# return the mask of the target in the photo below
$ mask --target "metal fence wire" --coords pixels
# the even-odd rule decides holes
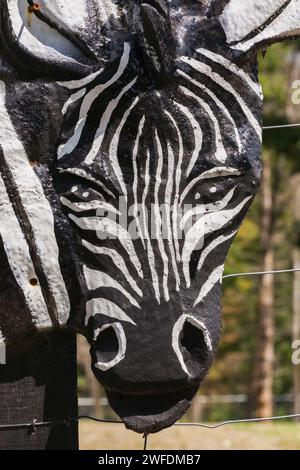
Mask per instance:
[[[99,423],[112,424],[123,424],[121,420],[106,419],[102,419],[88,416],[87,414],[62,420],[50,421],[39,421],[35,419],[30,423],[14,424],[0,425],[0,431],[22,429],[27,429],[29,433],[34,434],[37,428],[42,427],[56,426],[69,425],[75,422],[78,422],[83,419]],[[213,424],[209,424],[192,422],[179,422],[172,425],[175,427],[198,427],[212,430],[229,425],[232,425],[244,423],[248,424],[252,423],[276,421],[290,419],[300,419],[300,413],[295,414],[292,414],[268,417],[264,418],[255,418],[243,419],[229,420]],[[143,436],[144,440],[144,445],[143,449],[147,451],[147,447],[149,434],[145,433]]]

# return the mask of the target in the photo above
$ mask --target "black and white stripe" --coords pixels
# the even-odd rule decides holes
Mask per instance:
[[[254,48],[262,47],[286,38],[299,36],[300,12],[300,0],[250,0],[247,4],[247,8],[238,0],[230,0],[224,9],[220,17],[220,20],[226,34],[227,41],[233,49],[246,52]]]
[[[0,118],[1,124],[0,131],[1,167],[0,183],[1,201],[0,207],[1,221],[0,235],[12,275],[23,296],[25,304],[30,313],[33,326],[37,328],[45,328],[57,325],[65,325],[69,317],[70,311],[70,304],[69,297],[59,263],[59,250],[55,233],[53,213],[49,202],[46,197],[40,180],[29,161],[23,145],[17,134],[6,107],[6,84],[0,80]],[[1,337],[8,341],[9,337],[2,333]],[[2,323],[0,317],[0,328]]]
[[[178,63],[176,87],[162,92],[152,91],[137,93],[142,81],[130,68],[132,49],[129,43],[125,43],[122,55],[109,71],[103,70],[87,79],[60,84],[70,89],[71,95],[63,110],[68,131],[58,153],[60,171],[64,178],[75,174],[77,183],[62,196],[61,201],[80,237],[86,262],[84,273],[90,298],[86,315],[86,325],[91,316],[101,313],[113,320],[137,323],[141,303],[154,298],[158,304],[169,302],[174,292],[189,289],[200,271],[205,267],[206,278],[192,299],[194,306],[199,305],[221,280],[224,264],[208,268],[207,260],[212,252],[233,239],[239,223],[254,195],[239,195],[239,187],[233,183],[236,178],[243,177],[243,173],[235,161],[236,156],[244,152],[246,143],[242,141],[241,129],[247,125],[249,136],[259,148],[261,141],[261,125],[255,110],[262,97],[260,86],[245,72],[219,54],[203,49],[198,49],[194,58],[181,57]],[[178,227],[178,215],[186,202],[197,202],[198,188],[207,183],[211,186],[211,202],[194,205],[190,212],[184,214]],[[118,205],[119,197],[123,197],[127,204],[133,208],[129,222],[136,224],[136,240],[121,224],[121,214]],[[223,193],[214,195],[214,182],[227,177],[229,182]],[[155,236],[151,235],[147,221],[150,205],[154,206]],[[191,224],[182,240],[177,233],[196,217],[198,222]],[[208,140],[213,143],[211,149],[211,163],[207,158],[207,149],[202,147]],[[166,227],[162,226],[160,204],[166,207]],[[97,232],[113,235],[115,240],[99,240]],[[97,208],[106,209],[108,217],[97,216]],[[228,138],[225,129],[231,129],[232,137]],[[236,107],[230,107],[227,101],[235,101]],[[233,80],[225,79],[225,71]],[[101,179],[103,172],[107,175],[106,180]],[[88,141],[86,135],[95,137]],[[168,233],[163,237],[164,227]],[[89,188],[90,183],[98,181]]]
[[[28,25],[28,1],[0,0],[0,32],[1,54],[8,70],[30,82],[29,90],[37,90],[35,82],[44,77],[58,93],[63,121],[57,157],[59,175],[57,188],[61,196],[61,204],[81,242],[79,253],[87,293],[84,326],[98,313],[111,321],[121,347],[116,358],[107,364],[99,362],[96,367],[105,372],[125,357],[127,340],[121,322],[138,327],[140,318],[147,310],[187,298],[191,309],[201,306],[220,284],[225,254],[255,193],[260,164],[262,94],[257,78],[254,54],[244,54],[276,41],[299,34],[300,0],[248,0],[246,10],[239,0],[218,0],[190,3],[156,1],[132,2],[78,0],[75,10],[73,1],[45,0]],[[0,231],[3,254],[0,262],[18,296],[26,305],[26,313],[15,319],[16,323],[41,328],[66,324],[71,315],[70,290],[65,273],[66,258],[62,261],[62,243],[58,236],[57,214],[59,207],[51,201],[38,171],[29,162],[30,146],[7,108],[7,82],[0,81],[0,158],[1,224]],[[184,311],[174,324],[172,344],[183,370],[188,373],[178,346],[180,331],[185,321],[201,329],[208,349],[214,349],[208,328],[194,313]],[[13,338],[11,323],[1,315],[0,320],[0,341]],[[127,221],[136,228],[136,236],[121,223],[128,207],[133,207]],[[150,205],[154,206],[155,233],[151,233],[148,221]],[[96,336],[108,327],[105,323],[93,332]],[[165,227],[160,209],[161,203],[165,204]],[[181,211],[186,203],[192,206],[183,216]],[[120,196],[125,200],[125,207],[119,208]],[[100,233],[113,237],[100,240]],[[187,227],[183,239],[177,235]]]

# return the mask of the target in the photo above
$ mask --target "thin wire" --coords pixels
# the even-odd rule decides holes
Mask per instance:
[[[82,419],[85,419],[93,421],[98,422],[109,424],[120,424],[124,423],[120,420],[106,419],[101,418],[101,419],[93,417],[86,415],[81,415],[76,418],[73,419],[76,421],[78,421]],[[72,418],[71,419],[72,421]]]
[[[296,124],[277,125],[269,126],[265,126],[264,125],[263,130],[280,129],[283,128],[287,128],[300,127],[300,123],[296,123]]]
[[[222,427],[228,425],[244,423],[248,423],[263,422],[279,420],[288,419],[293,419],[300,418],[300,413],[298,414],[285,415],[262,418],[257,418],[241,419],[224,421],[213,425],[206,424],[200,423],[176,423],[175,426],[201,427],[203,428],[214,429]]]
[[[28,428],[34,430],[39,427],[43,427],[63,425],[68,425],[71,423],[77,422],[83,419],[86,419],[91,421],[103,423],[108,424],[122,424],[121,420],[104,419],[100,419],[86,415],[79,415],[81,416],[61,420],[45,421],[38,421],[35,419],[30,423],[16,424],[12,424],[0,425],[0,430],[21,429]]]
[[[146,451],[147,449],[148,439],[148,435],[146,432],[143,436],[144,438],[144,445],[143,450]]]
[[[267,274],[268,275],[274,274],[291,273],[300,272],[300,268],[296,268],[294,269],[278,270],[268,271],[264,271],[250,272],[238,273],[225,275],[224,274],[223,279],[230,278],[238,277],[251,276],[258,276]]]
[[[63,420],[47,421],[38,422],[35,418],[32,423],[14,424],[0,425],[0,430],[21,429],[27,428],[32,430],[34,433],[36,428],[46,426],[44,427],[55,425],[67,425],[71,423],[81,421],[79,420],[84,419],[100,423],[122,424],[121,420],[100,419],[93,417],[85,415],[80,416],[66,419]],[[280,420],[287,419],[293,419],[300,418],[300,413],[294,414],[275,416],[263,418],[254,418],[231,420],[225,421],[215,424],[209,425],[211,424],[195,423],[190,422],[184,423],[175,423],[174,426],[187,427],[199,427],[211,429],[214,429],[228,425],[231,425],[243,423],[250,423],[259,422]],[[144,434],[144,438],[145,440],[144,444],[147,448],[148,439],[148,435]]]

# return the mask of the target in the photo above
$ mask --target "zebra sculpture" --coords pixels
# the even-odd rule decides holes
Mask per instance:
[[[221,281],[226,253],[259,187],[260,170],[262,94],[257,75],[257,51],[275,42],[299,36],[300,0],[232,0],[45,0],[37,2],[22,0],[0,0],[0,184],[1,286],[0,342],[22,345],[22,339],[35,332],[67,325],[84,334],[90,342],[93,371],[106,390],[110,403],[128,427],[138,432],[155,432],[174,423],[187,409],[215,356],[221,328],[220,313]]]

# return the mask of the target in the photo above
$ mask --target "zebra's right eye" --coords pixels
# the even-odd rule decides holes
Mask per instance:
[[[94,330],[94,341],[92,347],[96,360],[94,367],[104,372],[110,369],[120,362],[124,358],[126,350],[126,337],[121,323],[117,322],[101,326],[103,327]]]

